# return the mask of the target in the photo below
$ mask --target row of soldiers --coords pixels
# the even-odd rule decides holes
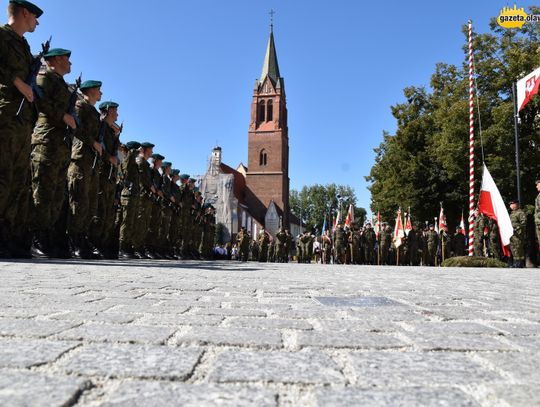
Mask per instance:
[[[34,58],[23,34],[35,31],[43,11],[34,4],[24,0],[10,0],[8,7],[8,23],[0,28],[0,135],[3,147],[0,151],[0,257],[27,258],[33,256],[63,258],[176,258],[211,257],[215,232],[215,212],[213,206],[203,204],[201,194],[195,187],[195,180],[177,170],[159,154],[154,154],[152,142],[120,142],[122,127],[117,125],[119,104],[112,101],[100,103],[102,82],[96,80],[78,81],[70,88],[63,77],[71,72],[71,51],[60,48],[51,49],[49,43],[43,44],[41,53]]]

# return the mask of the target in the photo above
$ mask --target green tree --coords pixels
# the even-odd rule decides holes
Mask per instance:
[[[467,217],[468,201],[468,140],[469,136],[468,109],[468,47],[464,45],[464,61],[461,67],[438,62],[430,82],[430,88],[410,86],[404,89],[405,101],[390,108],[397,122],[396,134],[383,133],[383,141],[377,149],[375,163],[366,179],[371,183],[369,188],[372,195],[371,209],[375,214],[379,209],[384,220],[393,221],[398,206],[405,210],[410,206],[413,219],[420,222],[433,220],[439,214],[440,202],[443,202],[450,226],[456,226],[463,210]],[[516,197],[516,174],[514,156],[512,83],[538,67],[540,58],[540,25],[527,23],[522,30],[508,30],[500,27],[493,18],[491,32],[474,36],[474,60],[479,107],[475,108],[476,127],[476,190],[478,194],[482,172],[482,155],[504,198],[508,200]],[[536,97],[520,112],[521,122],[520,129],[522,193],[524,203],[532,202],[536,194],[534,180],[540,170],[540,97]],[[537,14],[540,9],[531,7],[531,13]],[[463,26],[463,31],[467,40],[467,27]],[[481,122],[477,119],[479,109]]]
[[[333,183],[326,185],[321,185],[317,184],[309,186],[305,186],[299,191],[291,190],[289,200],[291,211],[301,220],[303,225],[308,229],[321,231],[324,220],[326,217],[327,225],[331,225],[332,217],[336,214],[341,203],[342,213],[345,217],[348,208],[351,203],[354,207],[356,203],[356,197],[353,189],[347,185],[337,185]],[[357,223],[363,224],[366,216],[366,210],[363,208],[355,208],[355,219]]]

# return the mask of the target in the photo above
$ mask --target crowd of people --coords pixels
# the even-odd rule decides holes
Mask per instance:
[[[70,50],[50,47],[50,43],[42,44],[42,53],[33,56],[24,35],[34,31],[43,12],[38,6],[25,0],[9,0],[8,23],[0,28],[0,137],[3,143],[0,152],[0,258],[28,258],[32,257],[97,259],[136,258],[211,258],[215,232],[215,210],[211,205],[205,204],[193,178],[176,169],[161,155],[153,152],[154,143],[132,141],[125,143],[120,142],[122,127],[117,124],[119,104],[113,101],[102,102],[101,81],[78,79],[76,85],[68,86],[63,77],[71,72]]]

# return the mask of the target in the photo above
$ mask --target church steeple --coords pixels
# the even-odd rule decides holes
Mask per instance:
[[[268,75],[272,81],[275,86],[280,80],[280,76],[278,63],[274,40],[272,25],[268,42],[260,79],[260,83],[262,83],[266,77]]]

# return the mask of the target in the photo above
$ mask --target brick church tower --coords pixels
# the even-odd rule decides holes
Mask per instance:
[[[284,80],[280,75],[272,27],[271,29],[261,76],[255,83],[251,108],[251,117],[248,135],[248,170],[246,178],[246,202],[251,213],[257,221],[264,225],[267,210],[273,201],[284,227],[289,228],[289,175],[288,171],[289,155],[287,113]]]

